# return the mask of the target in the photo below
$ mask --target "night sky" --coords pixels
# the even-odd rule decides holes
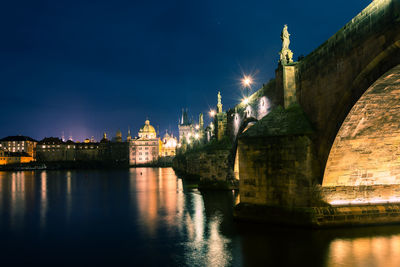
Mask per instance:
[[[301,1],[235,0],[167,1],[101,0],[91,1],[51,0],[2,1],[0,9],[1,40],[0,45],[0,69],[1,95],[0,138],[9,135],[27,135],[39,140],[47,136],[61,136],[63,130],[67,139],[71,133],[75,141],[94,136],[98,141],[105,130],[111,138],[119,128],[125,137],[129,125],[134,137],[146,118],[163,134],[167,128],[177,134],[177,124],[182,108],[188,108],[190,116],[197,118],[199,112],[206,112],[216,104],[216,93],[221,90],[224,109],[234,106],[240,99],[240,78],[242,74],[254,74],[256,80],[255,89],[273,78],[281,45],[280,34],[284,24],[288,24],[291,40],[290,48],[294,53],[294,59],[301,55],[307,55],[336,32],[371,2],[371,0]]]

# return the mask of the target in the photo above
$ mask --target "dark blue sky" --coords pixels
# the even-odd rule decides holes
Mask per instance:
[[[134,136],[147,117],[163,134],[167,128],[177,132],[177,120],[183,107],[189,108],[189,113],[196,118],[199,112],[206,112],[216,104],[216,91],[221,90],[224,108],[232,107],[240,98],[240,78],[243,73],[254,73],[257,87],[273,78],[281,45],[280,35],[283,25],[287,23],[291,38],[291,47],[295,60],[300,55],[307,55],[321,44],[369,4],[371,0],[302,1],[234,0],[169,1],[99,0],[94,1],[48,0],[3,1],[0,7],[1,40],[0,45],[0,68],[1,96],[0,136],[22,134],[38,139],[48,136],[60,136],[63,130],[67,138],[70,132],[76,141],[94,135],[98,140],[104,130],[112,137],[119,128],[125,135],[129,125]]]

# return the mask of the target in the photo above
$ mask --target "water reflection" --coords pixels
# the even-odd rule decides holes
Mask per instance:
[[[46,222],[47,203],[47,172],[43,171],[41,174],[40,181],[40,224],[42,228],[45,226]]]
[[[233,223],[232,206],[240,200],[236,191],[212,192],[199,192],[194,185],[177,177],[172,169],[133,168],[129,170],[84,171],[0,172],[0,255],[4,264],[9,263],[25,265],[38,262],[56,266],[62,258],[64,265],[87,265],[187,266],[373,266],[400,266],[400,226],[323,230],[313,230],[295,229],[245,223]]]
[[[67,187],[66,194],[66,212],[67,220],[71,220],[70,219],[72,204],[72,197],[71,193],[72,193],[71,187],[71,183],[72,177],[71,171],[67,171],[66,176],[67,181],[66,182],[67,185],[65,186]]]
[[[329,266],[342,266],[346,265],[353,266],[400,266],[400,258],[399,254],[400,248],[400,236],[396,234],[396,236],[357,238],[351,240],[341,239],[336,239],[330,244],[329,253]]]
[[[217,213],[207,217],[205,213],[205,208],[202,194],[196,189],[185,190],[181,179],[178,179],[172,169],[160,169],[136,168],[130,170],[131,204],[136,206],[139,211],[143,229],[151,238],[155,238],[157,234],[165,228],[173,240],[180,240],[184,250],[182,257],[179,261],[187,265],[197,265],[194,263],[206,263],[213,266],[227,266],[231,261],[231,256],[227,246],[230,240],[222,235],[220,229],[222,213]]]

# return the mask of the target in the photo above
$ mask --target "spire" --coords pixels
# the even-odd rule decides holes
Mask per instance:
[[[186,109],[182,109],[182,115],[180,123],[180,125],[186,125],[190,124],[188,120],[187,109],[185,110]]]
[[[199,116],[199,128],[202,129],[204,128],[204,126],[203,113],[200,113]]]
[[[128,132],[127,137],[127,141],[130,141],[131,139],[131,135],[130,128],[128,125]]]
[[[220,92],[218,92],[217,99],[218,97],[217,108],[217,113],[222,113],[222,103],[221,99],[222,99]]]

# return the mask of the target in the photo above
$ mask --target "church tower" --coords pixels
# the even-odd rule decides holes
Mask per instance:
[[[218,92],[217,99],[218,97],[217,108],[217,113],[222,113],[222,102],[221,97],[222,99],[220,92]]]
[[[222,107],[222,98],[220,92],[218,92],[217,99],[217,113],[215,117],[215,121],[216,125],[215,129],[216,133],[217,139],[220,140],[225,136],[227,120],[227,116],[226,112],[223,112]]]

